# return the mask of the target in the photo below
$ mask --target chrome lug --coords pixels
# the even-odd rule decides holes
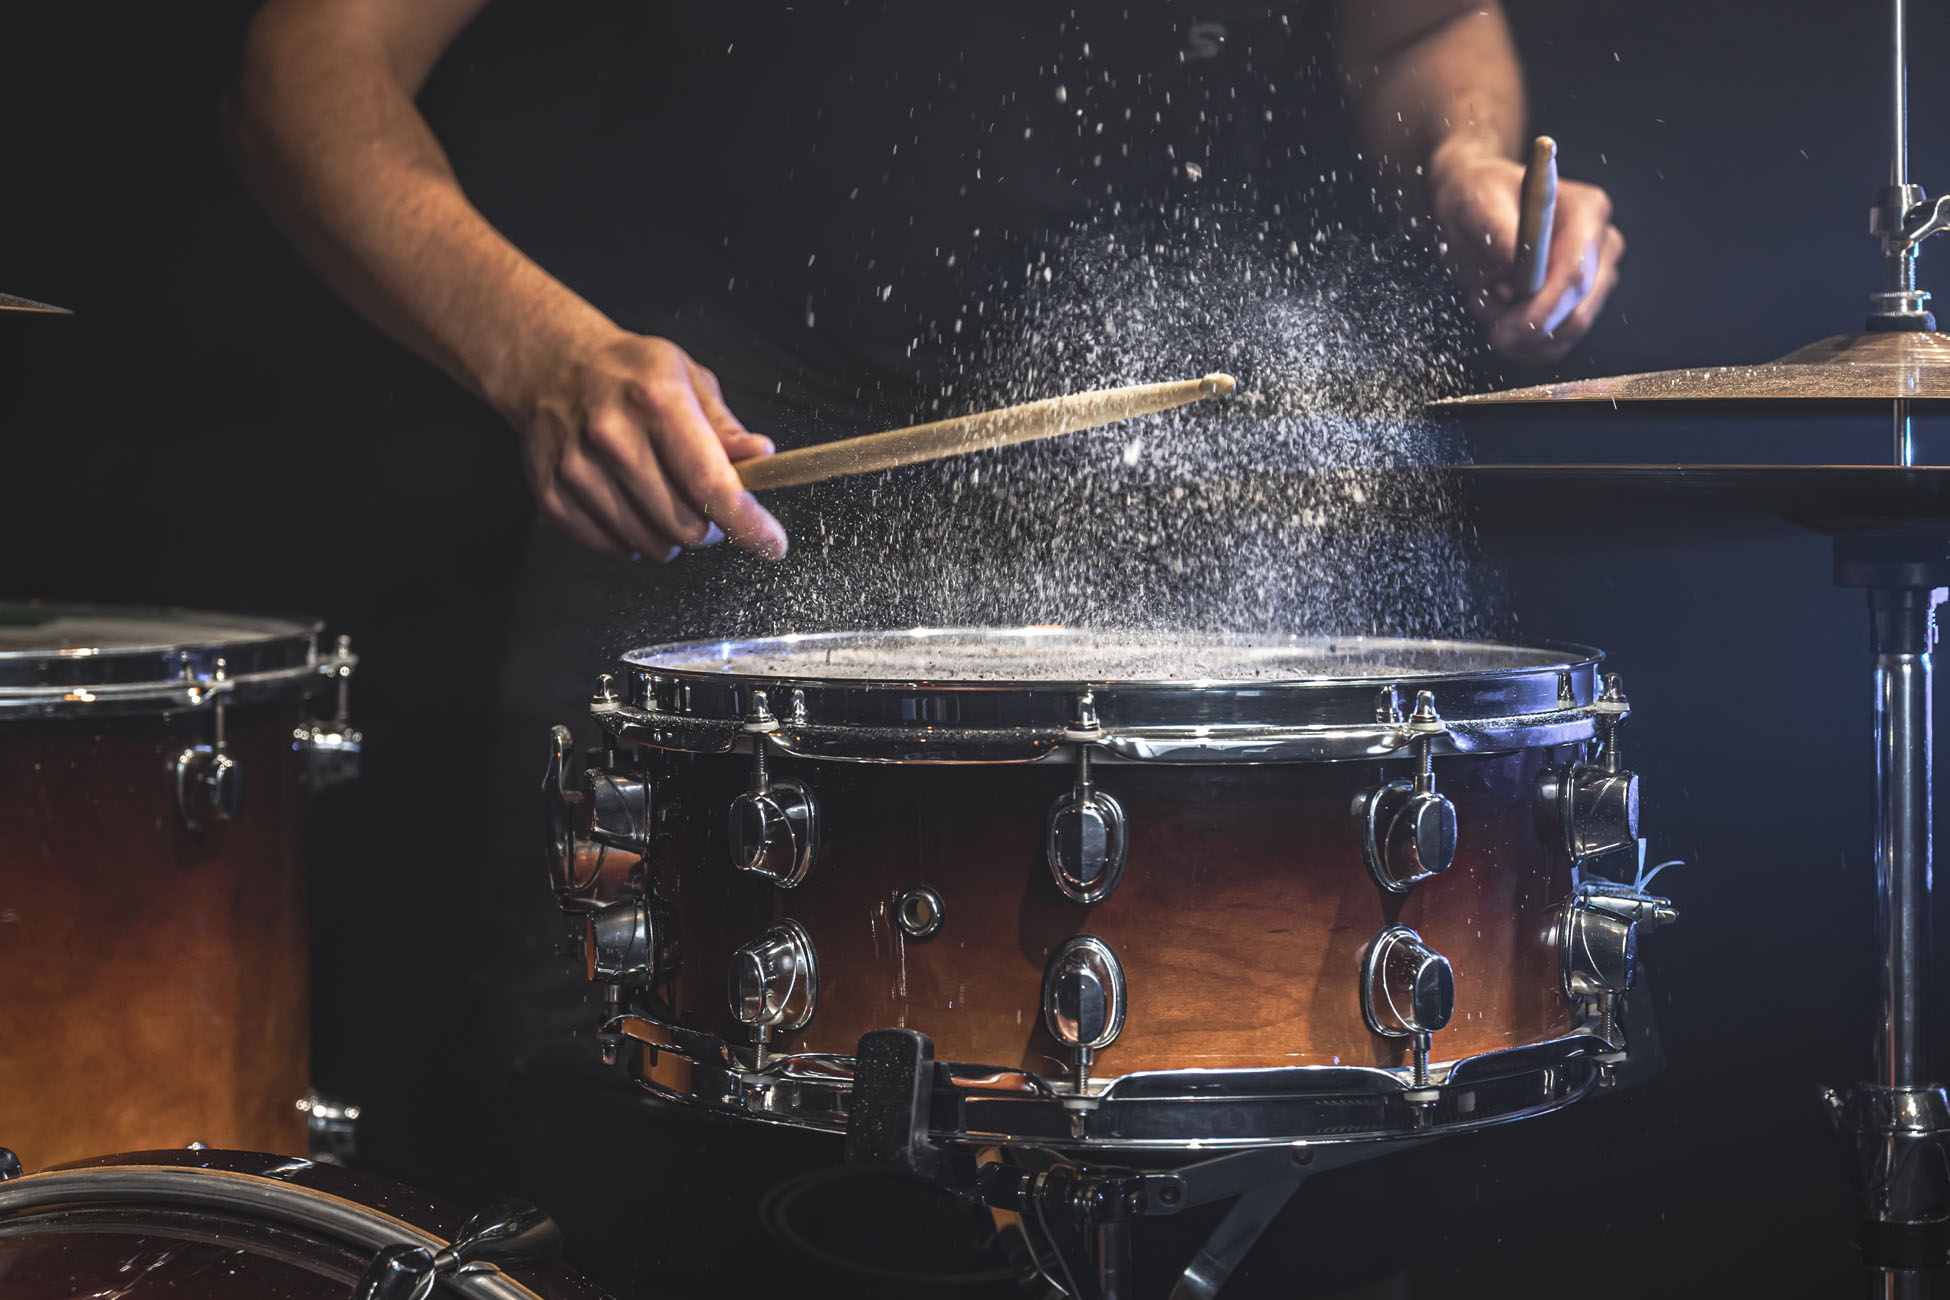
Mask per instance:
[[[1094,1052],[1112,1044],[1122,1031],[1126,1007],[1125,979],[1122,965],[1109,945],[1095,936],[1079,935],[1065,942],[1051,957],[1046,968],[1042,1000],[1045,1023],[1053,1037],[1066,1046]]]
[[[742,791],[731,804],[728,823],[731,862],[735,869],[760,875],[784,890],[802,883],[812,868],[817,849],[818,818],[816,801],[810,789],[795,780],[771,780],[761,789]]]
[[[1581,896],[1566,904],[1561,926],[1560,945],[1563,992],[1569,997],[1586,997],[1626,992],[1631,986],[1635,976],[1638,925]]]
[[[818,986],[817,958],[809,936],[796,921],[785,919],[733,953],[728,980],[728,994],[734,1018],[763,1035],[775,1030],[794,1032],[809,1023],[816,1009]]]
[[[675,969],[673,915],[668,908],[648,900],[618,902],[594,911],[585,918],[584,949],[586,975],[592,981],[631,987],[644,987],[669,976]]]
[[[1391,925],[1379,933],[1369,946],[1362,985],[1362,1012],[1371,1030],[1384,1037],[1397,1038],[1430,1035],[1448,1025],[1454,1011],[1455,994],[1452,968],[1446,958],[1424,945],[1416,931],[1405,926]]]

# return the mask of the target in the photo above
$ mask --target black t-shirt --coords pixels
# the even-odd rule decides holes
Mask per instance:
[[[1316,181],[1324,87],[1334,84],[1315,12],[1288,0],[1056,4],[996,0],[977,6],[838,0],[766,6],[496,0],[458,44],[427,96],[429,111],[476,202],[523,247],[626,326],[670,334],[744,386],[797,386],[812,405],[898,408],[969,366],[1012,298],[1046,269],[1051,246],[1080,230],[1124,229],[1164,238],[1199,212],[1266,213]]]

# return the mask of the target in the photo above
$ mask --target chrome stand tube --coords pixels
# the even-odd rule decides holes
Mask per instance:
[[[1908,1300],[1925,1296],[1950,1244],[1950,1097],[1929,1079],[1923,1027],[1931,875],[1932,655],[1940,583],[1950,576],[1945,542],[1915,537],[1837,539],[1837,582],[1868,588],[1875,680],[1875,739],[1878,818],[1875,845],[1879,963],[1879,1007],[1874,1050],[1875,1080],[1827,1097],[1835,1119],[1854,1147],[1859,1211],[1859,1237],[1875,1300]]]
[[[1872,590],[1870,600],[1875,646],[1877,784],[1879,815],[1875,856],[1878,887],[1877,921],[1882,961],[1876,1064],[1876,1082],[1887,1088],[1908,1088],[1923,1083],[1926,1070],[1922,1048],[1921,1005],[1931,859],[1931,739],[1933,594],[1925,589]]]

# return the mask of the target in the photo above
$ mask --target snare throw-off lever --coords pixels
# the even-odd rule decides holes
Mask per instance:
[[[1383,889],[1399,895],[1449,869],[1455,858],[1459,821],[1452,801],[1434,790],[1433,744],[1446,730],[1429,690],[1418,691],[1414,709],[1403,725],[1415,736],[1412,742],[1417,768],[1413,780],[1392,782],[1369,793],[1356,809],[1366,824],[1363,839],[1364,859],[1371,875]]]

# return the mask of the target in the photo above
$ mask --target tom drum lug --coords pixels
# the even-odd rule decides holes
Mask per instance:
[[[212,680],[201,692],[211,701],[211,743],[188,746],[178,753],[172,765],[175,799],[180,821],[190,833],[201,834],[210,821],[229,821],[242,809],[242,771],[236,759],[229,752],[227,742],[227,704],[231,686],[227,679],[225,658],[216,659]],[[187,654],[183,657],[184,676],[193,675]]]
[[[1372,878],[1387,892],[1401,894],[1449,869],[1456,854],[1459,821],[1452,801],[1434,789],[1433,742],[1446,730],[1435,708],[1432,691],[1418,691],[1415,709],[1404,724],[1414,732],[1413,751],[1418,770],[1412,780],[1391,782],[1369,793],[1356,808],[1364,823],[1363,856]]]
[[[728,995],[734,1017],[753,1031],[755,1041],[764,1044],[773,1031],[794,1032],[807,1026],[816,1011],[818,995],[817,956],[810,937],[796,921],[786,918],[769,929],[757,939],[740,947],[732,956],[728,978]]]
[[[1046,860],[1057,888],[1071,901],[1092,906],[1108,897],[1121,878],[1126,865],[1128,844],[1127,823],[1121,804],[1111,795],[1094,787],[1091,775],[1091,750],[1087,743],[1078,746],[1078,776],[1073,789],[1056,798],[1046,821]]]
[[[336,683],[336,702],[334,716],[329,720],[314,720],[303,723],[293,731],[293,748],[305,756],[304,774],[307,785],[315,791],[333,788],[358,778],[362,758],[363,732],[349,722],[349,695],[350,681],[359,661],[351,649],[351,637],[342,635],[338,638],[334,655],[318,665],[319,672]]]

